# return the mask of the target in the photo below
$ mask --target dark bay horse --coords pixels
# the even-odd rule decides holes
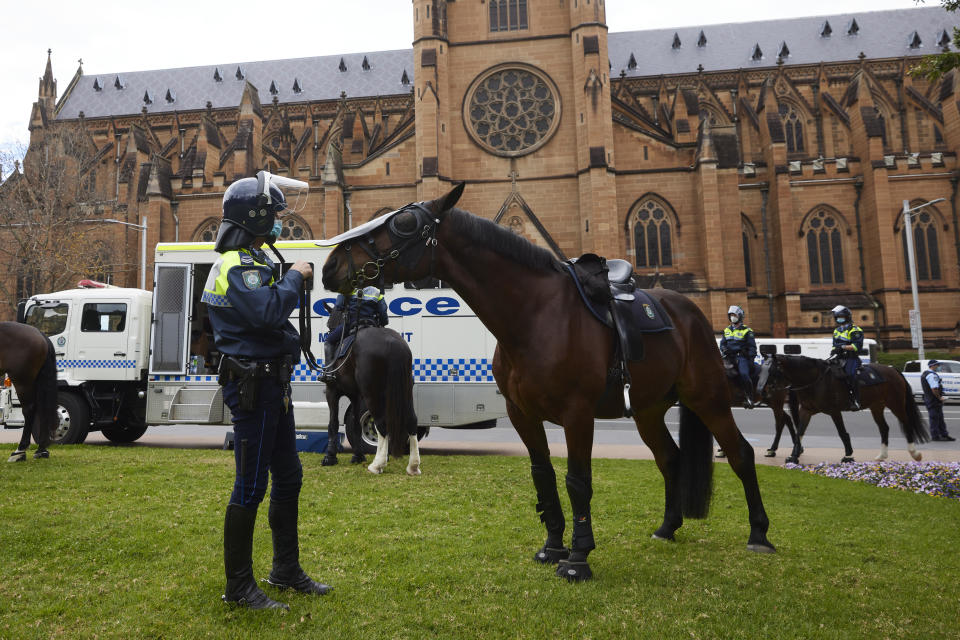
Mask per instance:
[[[772,445],[765,452],[765,457],[775,457],[783,429],[786,427],[794,445],[798,444],[797,433],[790,415],[784,409],[784,404],[788,402],[789,396],[788,385],[784,379],[774,376],[768,380],[762,391],[756,391],[752,400],[754,406],[758,406],[761,402],[767,405],[773,412],[775,423],[775,435]],[[744,391],[740,381],[739,375],[734,367],[725,362],[726,379],[731,395],[733,406],[740,406],[744,404]],[[717,457],[724,457],[722,449],[717,451]]]
[[[57,372],[54,346],[44,334],[32,326],[13,322],[0,322],[0,381],[5,374],[9,375],[21,404],[24,420],[24,431],[17,449],[8,460],[12,462],[25,460],[32,434],[39,447],[34,458],[49,458],[48,448],[52,434],[57,426]]]
[[[548,537],[534,558],[541,563],[558,563],[557,575],[573,581],[592,577],[586,557],[595,546],[590,509],[592,493],[591,459],[595,417],[616,418],[624,415],[625,405],[620,386],[605,394],[614,346],[614,332],[595,319],[582,303],[575,285],[553,254],[494,223],[454,207],[464,188],[463,183],[436,200],[410,205],[322,244],[338,243],[323,266],[323,284],[327,289],[346,292],[365,283],[400,282],[431,276],[450,283],[498,340],[492,368],[511,420],[529,453],[537,506]],[[753,450],[737,429],[731,412],[728,386],[716,383],[724,374],[712,327],[696,305],[681,294],[657,288],[648,292],[669,312],[676,329],[644,335],[645,360],[628,364],[632,383],[629,394],[639,434],[652,451],[665,482],[665,513],[653,537],[672,540],[684,517],[706,517],[712,492],[712,433],[726,453],[731,466],[743,484],[749,515],[748,550],[774,552],[766,534],[769,524],[757,482]],[[543,421],[563,425],[568,452],[566,485],[573,509],[572,548],[564,548],[565,523]],[[664,423],[664,414],[678,399],[681,403],[679,448]]]
[[[849,397],[846,385],[827,361],[808,357],[777,354],[764,361],[758,386],[762,389],[770,378],[781,377],[788,381],[799,402],[799,415],[795,416],[798,433],[793,452],[786,461],[797,463],[802,450],[800,444],[811,417],[818,413],[826,413],[832,418],[846,451],[841,462],[853,462],[853,451],[850,437],[844,426],[841,411],[848,411]],[[880,431],[882,445],[880,453],[874,459],[879,461],[888,458],[889,427],[884,418],[884,409],[888,408],[897,418],[908,444],[907,450],[915,461],[922,457],[915,444],[926,442],[929,438],[909,384],[897,370],[887,365],[867,364],[884,382],[860,388],[860,404],[864,410],[869,410]]]
[[[395,331],[381,327],[361,327],[356,332],[356,336],[346,356],[338,362],[335,373],[336,379],[326,384],[325,394],[330,413],[328,429],[328,450],[322,463],[326,466],[336,463],[336,448],[339,430],[339,399],[345,396],[350,400],[352,409],[347,412],[347,421],[360,420],[361,407],[366,407],[372,416],[378,433],[377,453],[368,468],[371,473],[380,474],[387,465],[388,454],[402,455],[405,443],[409,443],[410,454],[406,471],[409,475],[421,475],[420,458],[417,441],[418,421],[413,405],[412,352],[403,337]],[[352,461],[361,463],[365,457],[355,449]],[[357,423],[346,427],[358,429]]]

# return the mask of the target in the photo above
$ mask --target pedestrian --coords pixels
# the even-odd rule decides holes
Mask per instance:
[[[297,260],[282,278],[276,265],[263,253],[262,244],[275,242],[281,229],[277,216],[286,209],[285,197],[266,172],[260,172],[257,178],[243,178],[230,185],[223,196],[223,217],[214,247],[220,255],[211,270],[201,299],[207,304],[215,345],[222,355],[218,379],[223,388],[223,399],[231,411],[234,430],[235,481],[226,511],[224,527],[224,560],[227,586],[222,601],[253,609],[290,609],[265,594],[254,579],[252,565],[253,534],[258,508],[266,493],[268,472],[272,479],[268,518],[273,540],[273,566],[266,583],[280,588],[324,596],[332,587],[312,581],[299,564],[298,505],[303,473],[296,449],[294,413],[289,392],[293,363],[299,361],[300,339],[288,318],[298,303],[305,280],[313,275],[308,262]]]
[[[938,374],[940,363],[937,359],[930,359],[928,363],[928,370],[921,375],[921,384],[923,392],[923,399],[927,409],[929,420],[931,437],[932,441],[956,441],[948,434],[943,414],[943,389],[941,380]]]

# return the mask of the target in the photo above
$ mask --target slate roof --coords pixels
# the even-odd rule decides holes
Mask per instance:
[[[950,36],[956,17],[937,6],[897,10],[615,33],[608,34],[608,49],[614,78],[624,69],[628,77],[696,72],[699,64],[707,71],[774,67],[779,51],[789,50],[785,65],[856,60],[862,51],[868,58],[896,58],[938,53],[944,32]],[[338,99],[343,91],[351,98],[406,94],[411,88],[400,81],[405,74],[412,84],[414,72],[413,49],[398,50],[121,73],[83,74],[61,106],[57,119],[76,119],[82,110],[87,118],[138,114],[145,105],[150,113],[205,109],[208,99],[214,108],[239,106],[245,80],[257,87],[262,102],[266,104],[275,96],[283,103]],[[821,36],[829,23],[829,37]],[[753,59],[758,47],[763,57]],[[919,38],[920,47],[909,46]],[[674,47],[676,34],[681,46]],[[302,91],[293,91],[296,83]]]
[[[895,58],[940,53],[940,40],[944,31],[950,36],[958,17],[936,6],[896,10],[849,13],[825,16],[615,33],[609,34],[608,47],[612,76],[617,77],[623,69],[628,77],[653,76],[664,74],[696,73],[700,64],[707,71],[746,69],[775,66],[779,52],[785,43],[789,52],[783,63],[791,65],[856,60],[862,51],[868,58]],[[917,49],[909,46],[915,31],[922,43]],[[758,61],[751,58],[757,44],[763,55]],[[820,35],[828,22],[831,34],[828,38]],[[701,31],[706,41],[704,46],[698,46]],[[680,47],[673,48],[675,33],[680,41]],[[630,70],[631,53],[637,66]],[[856,20],[855,34],[847,35]]]
[[[139,114],[145,105],[150,113],[156,113],[205,109],[208,100],[214,109],[239,105],[245,82],[249,80],[258,90],[261,102],[267,104],[272,101],[271,82],[276,85],[278,102],[285,103],[338,99],[343,91],[351,98],[409,93],[411,86],[401,83],[404,73],[412,80],[414,73],[413,50],[409,49],[280,60],[237,63],[121,73],[83,74],[61,106],[57,119],[76,119],[82,110],[87,118]],[[152,103],[144,104],[145,93],[152,97]],[[175,99],[170,103],[166,98],[168,91]],[[299,94],[294,91],[295,82],[302,89]],[[115,88],[118,76],[123,89]],[[362,69],[365,58],[370,70]],[[341,59],[347,70],[340,72]],[[93,85],[98,81],[101,88],[98,92]],[[218,69],[221,81],[214,79]],[[238,68],[243,79],[237,79]]]

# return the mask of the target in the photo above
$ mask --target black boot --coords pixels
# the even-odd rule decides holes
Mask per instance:
[[[744,395],[744,407],[748,409],[753,409],[755,405],[753,401],[754,389],[752,384],[744,382],[742,385],[742,391]]]
[[[256,513],[256,509],[248,509],[236,504],[229,504],[227,508],[224,527],[224,557],[226,577],[226,592],[221,598],[225,602],[252,609],[289,609],[288,605],[271,600],[257,585],[253,576],[252,563],[252,542]]]
[[[848,380],[848,385],[851,402],[851,409],[854,411],[858,411],[862,409],[859,400],[859,386],[856,380]]]
[[[297,525],[298,521],[298,500],[295,499],[283,502],[276,502],[271,500],[268,514],[273,540],[274,553],[273,568],[266,582],[282,589],[293,589],[302,593],[320,595],[324,595],[332,591],[333,587],[312,580],[303,570],[299,563],[299,551]]]

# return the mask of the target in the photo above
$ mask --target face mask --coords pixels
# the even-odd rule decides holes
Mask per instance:
[[[847,318],[841,316],[836,318],[836,323],[841,325],[846,323],[847,322]]]
[[[736,324],[740,318],[736,315],[732,315],[728,316],[729,319],[732,324]]]
[[[275,220],[273,227],[269,234],[270,238],[274,241],[279,238],[282,231],[282,224],[279,220]]]

